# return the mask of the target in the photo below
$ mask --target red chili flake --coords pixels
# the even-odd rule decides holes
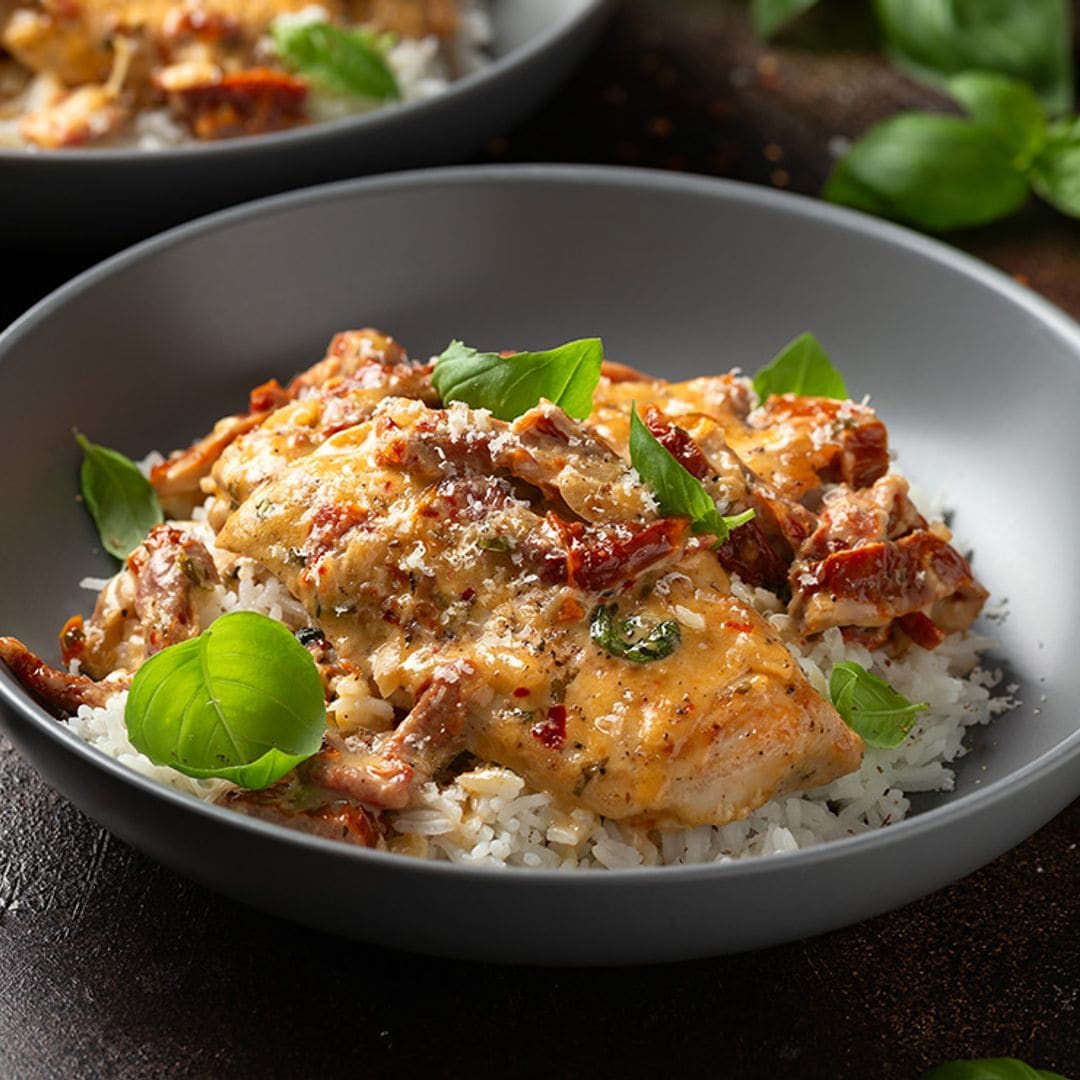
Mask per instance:
[[[408,448],[408,441],[403,437],[390,439],[377,448],[375,456],[376,464],[380,466],[401,466],[405,461]]]
[[[725,628],[734,630],[738,632],[747,633],[751,632],[753,628],[752,624],[744,622],[727,621],[722,624]]]
[[[461,594],[460,599],[466,602],[470,601],[476,596],[476,590],[472,587],[467,587]]]
[[[531,735],[548,748],[554,750],[561,750],[566,736],[566,726],[567,710],[564,705],[552,705],[548,710],[546,720],[535,723],[531,728]]]
[[[367,515],[360,507],[348,504],[344,505],[325,503],[318,506],[312,516],[312,524],[304,550],[308,567],[313,566],[324,555],[338,544],[342,536],[365,520]]]
[[[519,698],[527,697],[531,692],[529,688],[521,686],[514,689],[513,694],[514,697]]]

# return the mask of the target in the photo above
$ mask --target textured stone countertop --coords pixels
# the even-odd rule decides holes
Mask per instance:
[[[115,840],[50,790],[0,736],[0,1077],[137,1077],[463,1075],[573,1076],[678,1074],[780,1080],[912,1080],[926,1067],[959,1057],[1009,1054],[1080,1077],[1080,891],[1078,884],[1079,801],[1024,843],[968,878],[890,914],[819,938],[751,954],[683,964],[619,970],[530,970],[430,960],[343,941],[263,915],[183,880]],[[743,6],[718,0],[627,0],[590,58],[556,99],[526,123],[491,142],[478,160],[618,163],[725,176],[816,195],[840,141],[900,107],[941,105],[940,99],[897,74],[865,47],[867,29],[857,4],[830,4],[777,46],[765,46],[751,35]],[[1034,204],[1011,221],[949,237],[1080,317],[1080,225]],[[1,326],[92,257],[30,256],[0,301]]]

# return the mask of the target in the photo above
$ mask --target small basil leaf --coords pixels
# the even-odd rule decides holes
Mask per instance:
[[[954,1061],[931,1070],[921,1076],[919,1080],[1067,1080],[1059,1074],[1045,1070],[1038,1070],[1014,1058],[987,1058]]]
[[[83,499],[96,524],[104,548],[119,559],[125,559],[145,538],[150,529],[163,521],[163,512],[156,493],[133,461],[117,451],[92,443],[76,430],[75,437],[85,454],[80,469],[80,488]]]
[[[385,42],[374,34],[363,30],[345,30],[326,23],[308,23],[297,25],[279,21],[271,27],[271,36],[276,50],[286,65],[330,91],[348,96],[367,98],[381,101],[400,98],[401,94],[397,81],[384,56]]]
[[[1070,17],[1066,0],[874,0],[890,52],[897,63],[918,78],[941,87],[946,78],[964,71],[979,69],[1013,76],[1030,84],[1051,113],[1065,112],[1072,107],[1073,85]]]
[[[889,684],[873,675],[854,662],[847,661],[835,664],[829,681],[829,692],[835,709],[869,746],[891,748],[901,744],[914,724],[917,713],[927,708],[926,704],[914,704],[892,689]]]
[[[198,637],[170,646],[146,661],[138,670],[132,683],[125,711],[125,721],[132,744],[155,764],[169,766],[189,776],[223,778],[252,789],[269,786],[320,749],[326,725],[322,680],[310,654],[281,623],[253,612],[237,612],[220,617]]]
[[[1031,173],[1032,183],[1039,196],[1067,215],[1080,218],[1080,119],[1060,122],[1052,126],[1046,143],[1033,164]]]
[[[616,657],[637,663],[647,663],[670,656],[681,642],[681,631],[677,620],[665,620],[649,629],[641,616],[632,616],[618,623],[615,618],[618,609],[616,604],[596,606],[590,618],[590,637],[597,644]]]
[[[591,414],[593,393],[599,381],[604,348],[599,338],[573,341],[548,351],[517,353],[507,357],[481,352],[453,340],[436,362],[432,381],[444,402],[460,401],[474,408],[484,408],[500,419],[512,420],[536,406],[543,397],[559,406],[569,415],[583,420]]]
[[[755,31],[759,36],[767,38],[773,36],[780,28],[793,19],[816,5],[819,0],[752,0],[751,15]]]
[[[753,385],[762,404],[769,396],[788,393],[845,400],[849,395],[842,375],[833,365],[819,341],[811,333],[804,333],[789,343],[763,368],[754,376]]]
[[[867,210],[871,199],[876,212],[917,227],[937,231],[972,226],[996,220],[1017,210],[1028,197],[1028,181],[1014,165],[1009,149],[992,132],[960,118],[934,114],[910,113],[891,118],[871,128],[837,165],[823,192],[825,199]]]
[[[636,404],[632,404],[629,446],[632,465],[643,481],[651,487],[663,516],[685,516],[691,518],[694,533],[711,533],[716,539],[716,546],[726,541],[732,530],[752,519],[756,515],[752,509],[737,515],[725,516],[720,514],[714,501],[702,484],[653,436],[636,412]]]
[[[965,107],[977,125],[995,134],[1015,156],[1014,163],[1020,169],[1027,168],[1046,140],[1048,124],[1042,105],[1032,89],[1027,84],[1005,76],[982,72],[969,72],[951,79],[948,84],[949,93]]]

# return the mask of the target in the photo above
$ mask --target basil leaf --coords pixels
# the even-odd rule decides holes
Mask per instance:
[[[927,230],[945,230],[982,224],[1007,215],[1018,209],[1028,197],[1028,181],[1014,165],[1009,150],[991,131],[956,117],[912,112],[889,119],[871,128],[836,166],[823,191],[825,199],[883,215]]]
[[[681,630],[677,620],[664,620],[647,631],[644,618],[634,615],[616,624],[617,604],[596,606],[590,618],[590,637],[597,644],[616,657],[637,663],[646,663],[665,658],[675,651],[681,642]]]
[[[304,75],[327,90],[348,96],[367,98],[383,101],[400,98],[401,94],[396,78],[384,57],[385,41],[372,33],[361,29],[347,31],[326,23],[309,23],[298,25],[278,22],[271,27],[271,34],[275,49],[288,67]]]
[[[1027,84],[1005,76],[982,72],[969,72],[950,80],[948,84],[949,93],[966,108],[977,125],[994,133],[1015,156],[1014,165],[1020,169],[1026,169],[1046,141],[1048,124],[1044,110],[1033,90]]]
[[[600,376],[603,354],[602,340],[596,338],[573,341],[548,351],[518,353],[505,357],[492,353],[483,353],[453,340],[436,362],[432,382],[444,402],[460,401],[474,408],[484,408],[500,419],[512,420],[536,406],[543,397],[559,406],[569,415],[583,420],[592,412],[592,397]]]
[[[80,487],[83,500],[95,522],[104,549],[119,559],[125,559],[145,538],[150,529],[163,521],[163,512],[156,493],[134,462],[119,452],[90,442],[84,435],[75,430],[75,437],[84,452],[80,473]]]
[[[790,342],[763,368],[754,376],[753,384],[760,402],[764,403],[769,396],[788,393],[845,400],[849,395],[842,375],[833,365],[819,341],[811,333],[804,333]]]
[[[1067,1080],[1059,1074],[1045,1070],[1038,1070],[1014,1058],[987,1058],[954,1061],[931,1070],[921,1076],[919,1080]]]
[[[915,77],[941,87],[946,78],[964,71],[979,69],[1012,76],[1031,84],[1050,113],[1064,112],[1072,107],[1073,87],[1070,16],[1066,0],[875,0],[876,9],[893,59]]]
[[[1040,152],[1032,166],[1031,179],[1036,192],[1045,200],[1065,214],[1080,218],[1080,118],[1069,121],[1063,121],[1051,127],[1046,144]]]
[[[223,778],[252,789],[269,786],[320,749],[326,725],[322,680],[311,656],[283,624],[254,612],[236,612],[221,617],[197,637],[168,647],[145,662],[133,677],[124,717],[132,744],[156,764],[169,766],[189,776]]]
[[[819,0],[752,0],[751,15],[755,32],[760,36],[767,38],[772,36],[785,24],[817,4]]]
[[[854,662],[847,661],[835,664],[829,681],[829,692],[834,706],[843,718],[863,739],[869,746],[891,748],[901,745],[914,723],[917,713],[927,708],[926,704],[914,704],[892,689],[889,684],[873,675]]]
[[[752,509],[733,516],[724,516],[719,513],[714,501],[702,484],[653,436],[636,412],[636,404],[632,404],[629,446],[632,465],[643,481],[651,487],[658,501],[661,513],[666,516],[689,516],[692,520],[692,528],[695,533],[711,533],[716,539],[715,547],[724,542],[732,530],[752,519],[756,515]]]

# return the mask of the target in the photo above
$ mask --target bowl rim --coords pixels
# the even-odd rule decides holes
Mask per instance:
[[[886,221],[809,197],[738,181],[617,166],[517,164],[452,166],[335,182],[259,199],[195,219],[140,242],[87,269],[39,301],[0,334],[0,363],[20,339],[80,295],[125,269],[176,246],[225,229],[315,205],[363,199],[373,195],[491,184],[618,188],[672,196],[702,196],[753,209],[791,214],[897,247],[967,277],[1036,318],[1070,347],[1080,362],[1080,326],[1063,311],[993,267],[942,242]],[[0,680],[0,702],[60,747],[147,795],[227,827],[307,849],[312,855],[366,863],[389,871],[490,881],[579,883],[571,888],[592,888],[600,880],[615,886],[715,881],[774,873],[794,873],[931,834],[1015,798],[1044,778],[1080,761],[1080,727],[1050,749],[1008,775],[962,795],[946,805],[925,810],[887,827],[784,853],[782,858],[750,857],[718,863],[640,867],[571,874],[557,869],[512,867],[503,875],[496,868],[415,858],[346,844],[265,822],[193,797],[138,773],[85,742],[57,722],[6,673]]]
[[[579,9],[555,21],[524,43],[450,83],[447,90],[433,97],[404,102],[385,103],[368,111],[263,134],[143,150],[136,147],[74,147],[66,149],[40,149],[16,147],[0,147],[0,164],[58,166],[69,169],[114,163],[130,167],[136,163],[149,168],[178,162],[244,158],[264,152],[286,151],[321,137],[328,139],[364,131],[376,132],[403,119],[410,120],[435,115],[453,106],[462,96],[468,96],[520,67],[524,67],[577,32],[590,20],[614,4],[616,0],[577,0]]]

